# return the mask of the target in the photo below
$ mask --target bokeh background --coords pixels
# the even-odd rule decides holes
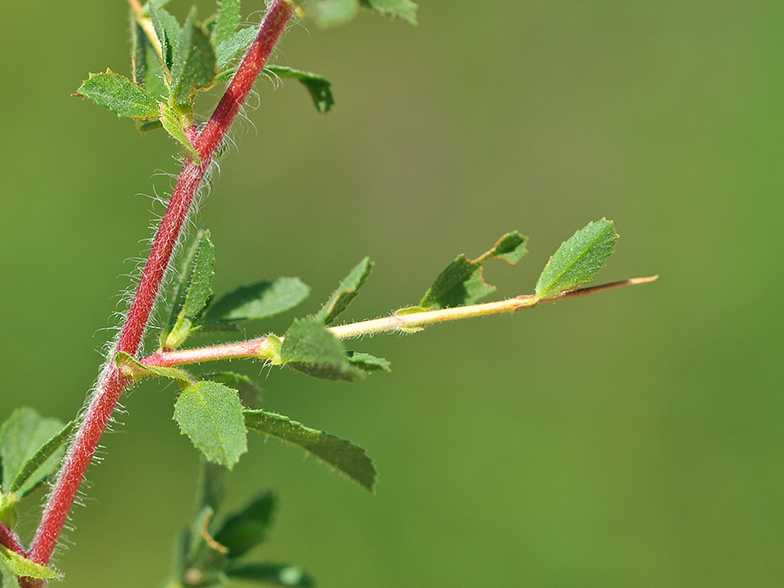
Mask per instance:
[[[376,271],[346,318],[377,317],[419,299],[434,277],[461,251],[475,257],[512,228],[530,236],[530,253],[517,268],[491,263],[485,275],[506,296],[529,292],[548,257],[575,229],[604,216],[615,220],[621,238],[601,281],[659,273],[659,282],[516,314],[436,327],[415,336],[375,337],[353,346],[392,360],[394,372],[343,386],[256,364],[240,366],[263,381],[266,407],[366,446],[382,474],[375,497],[295,449],[255,436],[231,479],[231,503],[258,489],[275,488],[282,496],[277,525],[259,557],[303,564],[324,588],[395,587],[773,587],[784,583],[784,446],[782,258],[784,209],[784,3],[779,1],[421,1],[419,28],[367,14],[343,28],[321,32],[305,23],[292,27],[274,61],[323,74],[333,82],[338,106],[327,116],[318,115],[297,83],[258,83],[258,98],[197,220],[211,228],[217,248],[217,292],[265,277],[298,275],[314,288],[300,312],[314,312],[344,274],[366,253],[377,262]],[[70,95],[90,71],[129,71],[124,1],[87,0],[77,5],[51,2],[5,3],[0,51],[4,84],[0,97],[0,224],[2,420],[20,403],[67,421],[78,411],[101,363],[99,352],[147,240],[152,216],[163,211],[150,197],[170,189],[176,148],[162,133],[140,136],[130,122]],[[150,587],[167,574],[174,535],[190,518],[199,462],[171,419],[174,389],[145,384],[132,392],[95,468],[57,564],[67,573],[66,586]],[[293,314],[251,327],[248,335],[285,330]],[[262,1],[243,7],[249,21],[259,22]],[[40,509],[34,501],[23,508],[29,526]],[[169,8],[182,19],[190,6],[175,0]]]

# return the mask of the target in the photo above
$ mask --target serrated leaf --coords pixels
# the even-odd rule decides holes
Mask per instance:
[[[256,408],[261,405],[262,388],[253,380],[247,376],[228,371],[209,374],[206,374],[200,377],[218,382],[237,390],[243,405],[249,408]]]
[[[312,376],[323,379],[352,381],[364,377],[365,373],[350,363],[345,349],[342,343],[331,334],[320,320],[316,318],[297,319],[287,331],[280,352],[281,361],[292,368]]]
[[[300,304],[310,294],[310,288],[297,278],[293,277],[282,277],[272,280],[264,280],[247,286],[243,285],[216,300],[210,307],[201,319],[201,323],[253,320],[270,317],[286,311]]]
[[[179,23],[176,18],[158,3],[157,8],[152,2],[148,2],[146,6],[161,47],[161,54],[159,58],[169,71],[172,69],[174,57],[176,56],[182,34]]]
[[[158,117],[160,113],[158,103],[146,90],[135,84],[129,79],[108,69],[105,73],[90,74],[88,80],[84,81],[77,91],[75,96],[87,98],[102,106],[109,108],[120,117],[144,120]]]
[[[391,365],[389,361],[383,358],[379,358],[366,353],[348,351],[347,354],[350,362],[355,366],[365,371],[382,371],[391,372]]]
[[[27,483],[35,479],[43,480],[56,472],[67,442],[77,425],[77,421],[69,421],[59,432],[54,435],[39,448],[36,453],[25,462],[7,490],[22,497],[29,493],[37,484],[31,486]]]
[[[201,165],[201,160],[198,153],[188,137],[178,116],[175,110],[165,103],[159,103],[160,113],[160,122],[163,127],[169,134],[173,138],[183,147],[187,156],[197,165]]]
[[[315,316],[315,319],[329,325],[347,308],[350,303],[357,295],[359,290],[371,273],[374,264],[366,257],[356,266],[351,271],[348,276],[344,279],[333,293],[330,298]]]
[[[213,44],[216,48],[222,43],[230,38],[235,32],[241,21],[240,4],[240,0],[221,0],[216,24],[212,32],[212,38]]]
[[[0,426],[0,455],[3,471],[3,488],[9,490],[14,486],[19,497],[26,495],[57,470],[60,455],[52,454],[30,475],[21,484],[15,485],[15,481],[30,460],[35,457],[39,450],[61,431],[64,423],[54,418],[44,418],[31,407],[21,407],[13,412],[11,416]]]
[[[222,81],[232,76],[236,68],[230,66],[239,57],[244,55],[258,34],[258,29],[250,27],[242,29],[236,32],[223,42],[216,46],[216,67],[219,73],[216,76],[216,80]]]
[[[12,551],[4,546],[0,545],[0,558],[4,559],[4,564],[17,576],[39,579],[61,579],[61,574],[50,568],[36,563]]]
[[[241,563],[229,565],[225,573],[231,579],[235,579],[261,583],[268,585],[301,588],[315,588],[315,582],[302,567],[290,564],[260,563]]]
[[[4,558],[0,557],[0,578],[2,578],[2,588],[20,588],[17,577],[16,576],[11,569],[7,564]]]
[[[195,89],[210,86],[215,76],[216,58],[209,36],[196,22],[196,10],[194,6],[190,12],[183,27],[178,47],[175,54],[171,69],[172,75],[172,90],[171,99],[178,107],[190,109],[193,95]]]
[[[298,0],[298,3],[308,18],[312,19],[319,28],[323,29],[344,24],[353,19],[359,11],[359,0]]]
[[[419,6],[410,0],[358,0],[363,7],[370,8],[383,14],[403,20],[413,25],[417,25],[417,17],[416,13]]]
[[[245,425],[251,430],[272,436],[301,448],[334,467],[367,489],[372,492],[377,479],[377,472],[371,459],[364,449],[348,441],[325,432],[309,428],[293,420],[286,416],[261,410],[245,410]]]
[[[187,270],[187,279],[181,277],[173,305],[170,320],[170,325],[164,330],[163,348],[169,350],[177,349],[188,337],[192,328],[199,320],[211,300],[212,294],[212,283],[214,275],[215,249],[210,239],[210,233],[207,229],[198,233],[198,244],[194,254],[190,250],[188,258],[193,260]]]
[[[227,556],[231,559],[239,557],[264,542],[269,528],[271,524],[276,505],[276,496],[271,492],[265,492],[254,497],[241,509],[228,514],[218,530],[213,533],[214,539],[228,550]]]
[[[208,460],[232,469],[241,455],[247,451],[246,432],[242,413],[243,409],[237,391],[213,381],[201,381],[183,390],[176,402],[174,416],[182,433],[188,436],[196,448],[201,451]]]
[[[470,260],[463,254],[459,255],[438,277],[422,299],[418,306],[431,310],[435,310],[474,304],[489,294],[495,292],[496,288],[484,282],[482,275],[482,266],[488,259],[495,258],[503,259],[514,266],[527,252],[525,246],[527,238],[514,231],[503,236],[491,249],[475,260]]]
[[[136,358],[125,352],[118,352],[115,356],[115,361],[122,374],[131,377],[135,382],[145,377],[154,377],[170,379],[183,387],[187,387],[191,385],[192,381],[186,372],[180,369],[171,367],[149,366],[142,363]]]
[[[264,68],[265,71],[282,78],[292,78],[298,80],[306,89],[310,95],[317,110],[322,113],[327,113],[335,103],[331,88],[331,83],[324,77],[311,73],[283,66],[271,65]]]
[[[552,298],[589,283],[604,266],[607,259],[613,251],[618,236],[612,222],[604,218],[598,221],[591,222],[563,243],[551,258],[538,279],[535,290],[536,295],[543,299]]]

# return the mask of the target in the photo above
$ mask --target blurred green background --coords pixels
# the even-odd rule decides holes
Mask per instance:
[[[316,381],[288,371],[235,364],[263,380],[266,407],[359,443],[374,457],[382,478],[375,497],[293,448],[255,436],[232,478],[231,501],[268,486],[282,494],[278,523],[260,557],[303,564],[324,587],[768,587],[784,583],[784,445],[782,259],[784,208],[784,2],[772,1],[458,1],[421,0],[419,28],[367,14],[346,27],[322,32],[304,23],[291,27],[274,62],[321,73],[333,82],[338,106],[320,117],[296,82],[260,82],[252,109],[197,221],[210,226],[217,249],[217,292],[265,277],[296,274],[314,288],[301,313],[314,311],[346,272],[366,253],[377,262],[376,271],[346,318],[376,317],[418,300],[437,273],[461,251],[475,257],[512,228],[530,236],[530,253],[516,270],[494,262],[485,273],[503,296],[529,292],[552,251],[579,227],[603,216],[614,219],[622,238],[600,281],[659,273],[658,283],[505,316],[435,327],[415,336],[376,337],[351,346],[391,359],[394,372],[351,385]],[[0,220],[2,420],[20,403],[66,420],[79,410],[96,372],[125,288],[150,235],[149,220],[163,209],[148,196],[170,190],[176,147],[160,132],[144,136],[106,110],[68,96],[91,71],[128,72],[126,6],[122,0],[6,4],[4,11]],[[167,573],[174,533],[190,519],[198,457],[171,420],[174,389],[146,384],[133,391],[104,445],[105,462],[90,470],[83,508],[76,508],[58,564],[67,574],[66,586],[155,587]],[[285,330],[292,314],[251,328],[249,335]],[[254,0],[242,13],[256,23],[264,3]],[[189,4],[175,0],[170,9],[183,19]],[[23,512],[32,521],[41,508],[32,502]]]

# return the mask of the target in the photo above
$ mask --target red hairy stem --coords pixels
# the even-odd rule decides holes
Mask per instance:
[[[260,27],[259,33],[202,133],[196,138],[195,147],[203,163],[197,166],[188,160],[184,165],[154,240],[150,255],[143,270],[140,282],[118,339],[116,350],[135,355],[140,347],[174,251],[196,195],[206,172],[225,135],[291,17],[295,9],[288,0],[274,0]],[[86,412],[64,462],[43,514],[29,556],[35,563],[48,564],[89,464],[122,394],[130,383],[130,379],[121,374],[113,360],[109,358],[98,381]],[[25,579],[24,586],[34,586],[42,583]]]
[[[0,545],[1,545],[14,552],[24,557],[28,556],[25,550],[14,533],[0,521]]]
[[[241,342],[215,346],[165,352],[161,351],[142,359],[141,363],[148,366],[161,367],[169,367],[219,360],[258,357],[261,346],[265,341],[265,337]]]

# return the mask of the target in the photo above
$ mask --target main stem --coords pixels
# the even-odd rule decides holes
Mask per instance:
[[[142,276],[125,322],[122,326],[115,350],[135,355],[140,347],[174,251],[204,176],[220,144],[295,10],[289,0],[274,0],[260,27],[258,34],[216,109],[194,145],[202,161],[200,166],[186,160],[155,238],[150,255],[145,265]],[[107,360],[78,431],[66,457],[45,509],[29,554],[30,559],[42,565],[49,562],[89,464],[122,394],[130,383],[130,379],[119,372],[112,355]]]

